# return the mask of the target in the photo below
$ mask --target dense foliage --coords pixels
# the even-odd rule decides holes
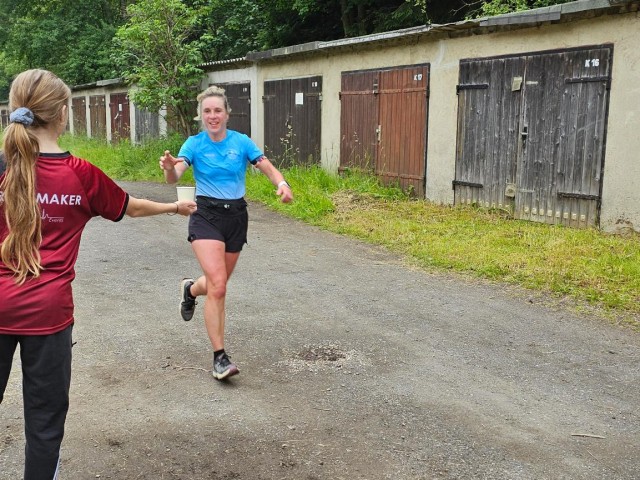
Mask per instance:
[[[483,4],[480,6],[479,13],[483,16],[489,16],[542,7],[566,3],[573,0],[492,0],[484,2],[477,2]]]
[[[76,85],[116,76],[116,71],[110,57],[112,52],[112,42],[117,26],[123,22],[125,5],[123,0],[94,0],[90,2],[73,0],[0,0],[0,21],[4,27],[0,31],[0,98],[6,98],[9,84],[12,77],[19,72],[29,68],[45,68],[53,71],[71,85]]]
[[[165,93],[149,93],[146,99],[150,107],[176,85],[178,77],[186,80],[194,73],[198,63],[244,56],[249,52],[314,41],[325,41],[427,24],[449,23],[471,17],[490,15],[562,3],[567,0],[194,0],[0,0],[0,95],[0,99],[6,98],[11,78],[24,69],[37,67],[52,70],[72,86],[125,75],[131,81],[154,83],[160,77],[151,75],[149,70],[155,66],[160,69],[171,66],[181,71],[172,73],[174,78],[158,87]],[[173,17],[180,23],[161,25]]]

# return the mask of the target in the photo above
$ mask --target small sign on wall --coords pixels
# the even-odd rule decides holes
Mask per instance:
[[[303,92],[296,92],[295,95],[295,104],[298,105],[303,105],[304,103],[304,96]]]

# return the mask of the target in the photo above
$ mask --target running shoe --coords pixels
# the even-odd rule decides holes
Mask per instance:
[[[192,278],[186,278],[181,281],[180,288],[181,297],[180,308],[180,314],[184,321],[190,321],[194,314],[197,303],[195,299],[189,295],[190,287],[193,285],[194,281]]]
[[[239,373],[239,371],[236,365],[230,361],[229,357],[226,353],[222,353],[214,358],[212,373],[213,377],[219,380],[223,380]]]

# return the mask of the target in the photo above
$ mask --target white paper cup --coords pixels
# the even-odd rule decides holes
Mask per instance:
[[[177,199],[180,200],[195,200],[195,187],[187,186],[178,186],[177,188],[176,186],[177,194]]]

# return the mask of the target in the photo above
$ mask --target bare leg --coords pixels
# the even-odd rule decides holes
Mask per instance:
[[[225,251],[225,243],[215,240],[194,240],[192,244],[192,248],[203,271],[204,275],[198,278],[191,287],[191,296],[207,295],[204,310],[205,326],[214,351],[224,349],[225,303],[227,282],[231,275],[239,258],[240,252],[229,253]]]

